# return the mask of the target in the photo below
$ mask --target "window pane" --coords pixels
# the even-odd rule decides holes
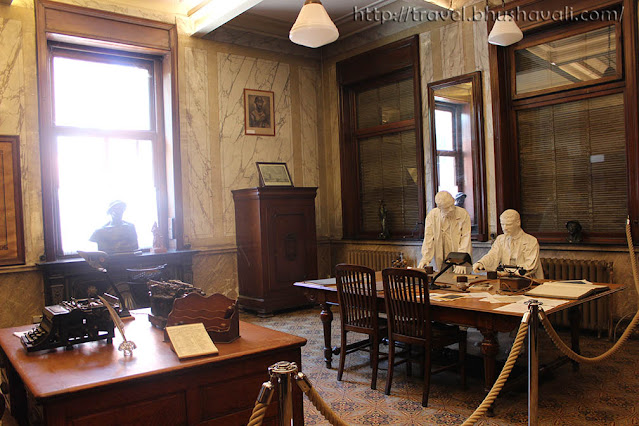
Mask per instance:
[[[95,244],[88,241],[94,231],[109,222],[110,218],[106,213],[109,203],[115,200],[122,200],[128,205],[122,219],[135,225],[140,248],[148,248],[152,246],[151,226],[157,221],[156,192],[153,180],[153,157],[152,142],[148,140],[113,139],[89,137],[61,137],[57,138],[59,181],[58,194],[62,247],[65,254],[70,254],[82,249],[96,250]]]
[[[456,184],[457,178],[455,159],[454,157],[444,156],[438,156],[438,169],[439,173],[438,180],[439,184],[438,191],[447,191],[454,196],[460,191]]]
[[[362,92],[357,94],[357,128],[360,129],[406,120],[414,118],[414,110],[413,81],[410,79]]]
[[[53,77],[55,108],[55,125],[86,128],[132,130],[151,130],[151,105],[150,82],[152,77],[147,69],[129,65],[110,64],[62,57],[53,57]]]
[[[516,93],[520,94],[599,79],[617,74],[616,65],[617,56],[615,26],[609,26],[599,29],[526,48],[515,51]]]
[[[521,111],[517,115],[520,151],[520,164],[522,224],[527,231],[566,232],[565,223],[570,220],[579,220],[585,232],[623,232],[627,212],[627,184],[626,151],[623,93]]]
[[[435,111],[436,146],[436,150],[440,151],[444,150],[449,151],[453,151],[453,113],[449,111],[437,109]]]
[[[415,131],[408,131],[382,136],[363,139],[359,140],[360,170],[360,192],[362,232],[380,233],[381,229],[379,214],[380,201],[383,201],[388,211],[387,221],[391,234],[403,231],[411,232],[419,221],[418,202],[417,167]]]

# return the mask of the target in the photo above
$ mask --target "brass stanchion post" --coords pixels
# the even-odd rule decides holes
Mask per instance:
[[[537,426],[538,422],[538,376],[539,372],[538,357],[538,341],[537,336],[539,321],[538,313],[539,307],[542,303],[536,300],[531,300],[527,303],[529,307],[530,320],[528,330],[528,426]]]
[[[285,361],[281,361],[269,367],[269,373],[271,377],[271,380],[276,379],[278,384],[279,402],[280,426],[291,426],[292,424],[293,405],[292,398],[292,384],[293,376],[298,373],[298,369],[297,364]]]

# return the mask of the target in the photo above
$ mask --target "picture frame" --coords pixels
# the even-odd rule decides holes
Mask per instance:
[[[19,136],[10,136],[0,135],[0,266],[25,264],[25,249],[23,219],[21,179],[19,145],[20,145]]]
[[[274,92],[244,88],[244,95],[245,131],[245,135],[268,136],[275,136],[274,96]]]
[[[286,163],[270,162],[256,162],[257,169],[258,169],[260,185],[262,187],[293,187],[292,179],[288,170]]]

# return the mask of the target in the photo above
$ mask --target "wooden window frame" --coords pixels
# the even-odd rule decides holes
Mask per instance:
[[[52,64],[52,49],[62,48],[67,49],[70,55],[100,55],[106,59],[110,54],[116,62],[118,57],[153,61],[153,74],[159,79],[153,87],[154,104],[162,107],[152,111],[152,121],[157,141],[154,145],[154,176],[158,193],[158,224],[166,240],[170,237],[176,240],[176,249],[183,249],[182,191],[180,156],[177,75],[177,31],[175,25],[134,17],[43,0],[36,0],[36,31],[40,118],[40,146],[41,152],[45,255],[42,260],[53,261],[67,256],[62,253],[57,195],[56,134],[53,115]]]
[[[584,10],[611,10],[623,8],[623,18],[617,28],[621,33],[618,37],[618,59],[622,60],[617,72],[622,72],[623,79],[612,78],[608,81],[596,80],[585,85],[556,88],[547,93],[542,93],[537,96],[515,99],[512,77],[514,66],[514,50],[526,43],[537,43],[545,37],[549,39],[572,28],[584,29],[589,27],[595,29],[598,23],[560,23],[545,21],[527,21],[518,22],[524,34],[523,41],[507,48],[489,45],[495,153],[496,206],[498,215],[510,208],[520,210],[520,182],[518,161],[519,149],[517,141],[516,118],[517,110],[573,101],[623,92],[624,97],[628,191],[628,211],[635,243],[639,243],[639,186],[635,184],[639,179],[639,144],[637,70],[636,58],[637,44],[637,3],[630,0],[602,1],[587,0],[579,2],[575,0],[516,0],[504,6],[491,8],[494,14],[515,11],[518,7],[522,13],[534,10],[564,10],[572,7],[575,15]],[[599,244],[625,244],[624,232],[599,234],[591,231],[584,239],[584,243]],[[534,233],[541,243],[565,243],[566,233]],[[488,32],[492,29],[495,21],[488,19]],[[500,223],[497,230],[501,232]]]
[[[378,239],[378,233],[366,233],[361,230],[359,162],[359,139],[410,130],[415,130],[417,164],[418,208],[418,219],[423,223],[425,212],[424,157],[422,131],[421,90],[421,79],[419,63],[419,36],[413,36],[367,52],[337,63],[337,77],[340,94],[340,160],[342,199],[343,239]],[[368,89],[404,80],[409,78],[413,79],[414,115],[413,119],[357,130],[356,101],[356,93]],[[423,234],[423,226],[415,229],[394,230],[391,240],[396,239],[421,238]]]

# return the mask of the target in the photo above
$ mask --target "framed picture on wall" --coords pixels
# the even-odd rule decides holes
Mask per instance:
[[[257,162],[256,164],[258,169],[260,184],[260,186],[265,187],[279,186],[292,187],[293,185],[286,163]]]
[[[244,89],[245,135],[275,136],[274,105],[274,92],[249,89]]]
[[[0,266],[25,264],[25,252],[23,224],[21,178],[19,148],[19,136],[4,136],[0,136]]]

